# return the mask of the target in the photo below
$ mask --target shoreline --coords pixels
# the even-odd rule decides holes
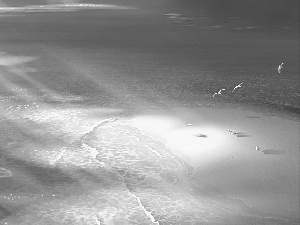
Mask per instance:
[[[206,183],[207,187],[214,188],[229,198],[243,201],[247,205],[253,207],[264,213],[275,215],[285,218],[292,218],[297,221],[299,220],[299,199],[294,197],[299,195],[299,153],[298,149],[299,143],[299,121],[285,118],[280,115],[264,116],[263,112],[248,111],[244,109],[225,109],[219,106],[213,107],[197,107],[178,108],[169,110],[148,110],[142,115],[132,118],[133,125],[154,138],[159,138],[170,149],[183,155],[196,170],[193,183],[202,185]],[[229,134],[228,128],[240,132],[241,136]],[[255,150],[256,146],[260,146],[260,151]]]
[[[107,133],[109,139],[111,133],[113,140],[122,142],[122,131],[120,137],[117,129],[115,134],[112,128],[127,130],[134,129],[137,143],[131,150],[142,155],[141,150],[136,146],[144,146],[146,152],[153,147],[164,149],[173,160],[181,165],[183,170],[171,186],[183,195],[187,194],[201,204],[212,205],[212,212],[230,218],[234,214],[247,218],[252,222],[256,220],[267,221],[274,220],[288,224],[299,223],[298,209],[299,183],[297,185],[299,161],[299,138],[298,122],[275,116],[264,116],[263,112],[256,112],[223,105],[175,107],[171,104],[169,109],[162,108],[143,110],[142,108],[128,111],[105,109],[95,107],[88,109],[72,104],[64,104],[64,111],[59,105],[49,110],[46,106],[39,108],[39,113],[32,115],[31,120],[41,123],[47,121],[66,122],[65,126],[59,127],[58,131],[64,131],[64,127],[70,123],[68,116],[75,115],[76,121],[85,121],[84,126],[80,126],[81,135],[79,135],[79,127],[80,123],[71,127],[67,131],[74,139],[91,137],[91,147],[99,146],[101,150],[101,138]],[[106,121],[113,113],[119,120],[108,124],[107,131],[104,126],[99,126],[99,119]],[[50,158],[43,158],[42,150],[34,161],[48,164]],[[53,156],[57,159],[56,153],[61,157],[61,153],[55,152]],[[262,148],[258,151],[254,148],[258,145]],[[45,117],[49,112],[49,118]],[[231,135],[231,131],[237,132]],[[70,157],[73,151],[69,151]],[[86,154],[80,154],[80,158]],[[32,153],[29,148],[28,153]]]

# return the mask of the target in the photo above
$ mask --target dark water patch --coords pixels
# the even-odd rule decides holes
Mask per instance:
[[[58,168],[45,167],[44,165],[26,161],[26,159],[22,160],[21,159],[11,158],[7,157],[5,162],[6,164],[9,168],[13,168],[17,171],[19,170],[20,172],[36,179],[41,183],[44,185],[49,186],[53,186],[61,184],[72,184],[77,182],[77,180],[73,178],[68,174],[62,170]],[[2,182],[1,185],[2,187],[2,183],[5,186]]]
[[[173,7],[177,7],[181,9],[180,13],[181,12],[186,12],[193,13],[196,15],[204,14],[213,18],[217,18],[229,21],[236,18],[240,18],[244,20],[252,21],[260,24],[273,25],[281,25],[285,24],[296,25],[299,23],[299,2],[296,0],[253,0],[245,1],[241,2],[240,0],[229,0],[225,1],[221,0],[213,0],[215,1],[207,0],[177,0],[173,2]]]
[[[284,109],[290,112],[298,115],[299,117],[300,115],[300,107],[296,106],[283,106]]]
[[[7,209],[1,205],[0,206],[0,221],[11,215],[11,212]]]

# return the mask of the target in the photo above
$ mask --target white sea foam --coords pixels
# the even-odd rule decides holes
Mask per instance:
[[[19,65],[36,60],[38,58],[34,57],[24,56],[20,56],[10,55],[5,52],[1,52],[0,50],[0,66],[7,67],[15,66]],[[0,11],[1,13],[1,9],[0,7]]]
[[[147,210],[142,203],[140,199],[141,198],[139,198],[134,194],[130,192],[129,192],[132,197],[135,198],[139,206],[150,219],[153,224],[155,224],[159,225],[159,221],[158,223],[151,213],[147,211]]]
[[[12,175],[11,171],[4,168],[1,168],[0,166],[0,178],[9,177],[13,176]]]
[[[88,145],[83,143],[82,146],[84,148],[89,151],[91,156],[92,156],[93,159],[97,159],[96,158],[99,153],[96,148],[91,147]]]

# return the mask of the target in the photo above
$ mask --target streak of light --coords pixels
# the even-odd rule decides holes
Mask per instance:
[[[9,72],[19,76],[28,82],[41,91],[47,94],[47,96],[53,99],[63,99],[64,97],[56,92],[51,90],[47,87],[41,83],[33,79],[29,76],[28,75],[29,72],[36,72],[38,71],[34,68],[24,65],[26,63],[36,60],[36,58],[34,57],[22,56],[18,56],[10,55],[6,53],[2,52],[0,52],[0,65],[4,68]],[[11,90],[15,90],[15,88],[11,88]],[[17,95],[21,97],[20,93]]]
[[[74,71],[74,74],[80,74],[80,77],[97,85],[101,89],[108,93],[113,95],[115,97],[133,108],[137,108],[144,105],[151,106],[152,103],[132,91],[129,86],[131,81],[122,78],[113,80],[108,78],[111,71],[107,70],[103,71],[101,67],[98,69],[96,74],[90,71],[94,68],[90,66],[92,65],[87,65],[85,61],[81,60],[75,61],[71,55],[63,56],[45,47],[45,51],[52,57],[59,60],[62,64]],[[142,85],[137,84],[136,82],[135,87],[137,89],[141,89],[137,91],[142,91],[146,94],[144,95],[153,97],[153,99],[161,101],[162,99],[167,101],[162,102],[170,102],[158,94],[160,93],[148,92],[148,94],[146,89],[142,89]],[[115,78],[119,76],[119,74],[114,74]]]
[[[20,87],[22,86],[17,85],[12,82],[11,82],[2,76],[2,74],[0,74],[0,85],[17,96],[21,99],[28,101],[38,101],[38,97],[30,93],[27,89],[23,88]]]

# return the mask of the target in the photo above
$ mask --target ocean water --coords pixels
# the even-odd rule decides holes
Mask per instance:
[[[281,215],[271,215],[248,205],[241,200],[229,198],[209,187],[196,187],[191,183],[195,170],[183,154],[171,151],[160,141],[131,126],[129,117],[145,110],[167,109],[177,107],[196,107],[209,105],[251,108],[297,120],[299,116],[299,48],[297,28],[283,26],[277,27],[263,26],[251,21],[232,17],[230,22],[208,16],[182,15],[171,18],[167,15],[140,10],[85,10],[70,12],[5,13],[0,16],[0,82],[0,224],[250,224],[296,224],[300,219],[286,212]],[[285,62],[281,73],[277,72],[278,65]],[[213,94],[224,88],[223,94],[213,97]],[[233,92],[233,88],[242,82],[242,86]]]
[[[264,105],[299,113],[298,93],[299,53],[297,27],[275,27],[262,26],[236,18],[226,22],[212,18],[195,17],[193,21],[188,22],[171,19],[163,15],[137,13],[133,10],[122,10],[113,12],[105,10],[92,10],[94,11],[59,13],[54,14],[48,13],[33,13],[25,16],[7,17],[1,18],[1,40],[10,50],[17,51],[24,49],[26,55],[43,55],[45,51],[53,51],[47,54],[57,54],[70,64],[76,64],[78,60],[84,61],[92,72],[91,76],[99,78],[95,70],[109,70],[114,75],[104,74],[111,79],[122,76],[123,80],[127,79],[126,84],[132,92],[143,85],[143,91],[137,91],[131,95],[146,95],[148,99],[155,92],[158,96],[158,100],[153,96],[153,102],[157,102],[162,96],[178,102],[202,102],[203,98],[210,101],[233,102]],[[43,61],[49,60],[49,63],[40,64],[44,73],[52,73],[51,78],[56,77],[51,88],[58,88],[56,84],[60,79],[66,79],[67,75],[58,77],[62,70],[55,72],[50,70],[52,60],[41,57]],[[63,82],[66,87],[59,87],[72,93],[80,91],[80,95],[84,94],[83,88],[74,82]],[[223,88],[227,90],[217,98],[211,98],[213,94]],[[242,88],[232,94],[233,87],[243,82]],[[277,72],[278,65],[284,62],[284,67],[281,74]],[[22,44],[26,42],[26,51]]]

